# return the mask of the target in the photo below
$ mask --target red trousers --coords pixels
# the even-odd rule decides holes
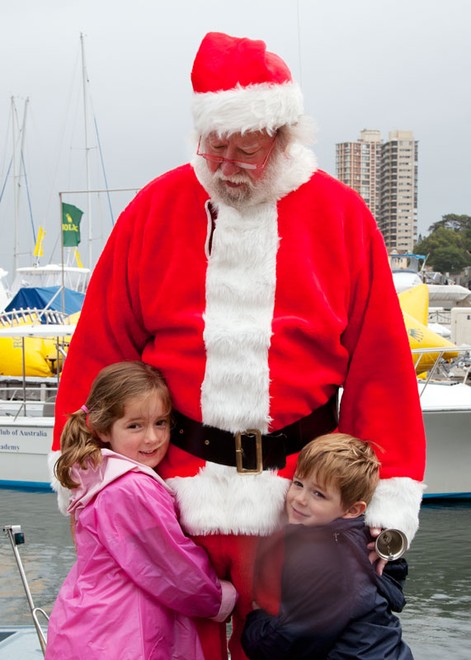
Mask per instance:
[[[229,643],[229,648],[231,655],[231,660],[247,660],[240,644],[240,638],[246,615],[252,610],[255,556],[260,538],[255,536],[221,535],[193,536],[195,542],[205,548],[219,577],[231,581],[238,592],[238,599],[232,619],[232,633]],[[227,647],[226,624],[221,624],[206,620],[198,620],[198,630],[206,660],[227,660]]]

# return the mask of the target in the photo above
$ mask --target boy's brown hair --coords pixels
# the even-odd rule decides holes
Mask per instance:
[[[342,504],[347,507],[358,501],[370,502],[379,480],[380,463],[374,451],[368,443],[350,435],[341,433],[335,433],[320,436],[309,443],[301,450],[298,458],[295,475],[301,479],[305,479],[314,474],[320,485],[328,486],[333,485],[339,488]]]

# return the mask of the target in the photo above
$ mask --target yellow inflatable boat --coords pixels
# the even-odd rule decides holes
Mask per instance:
[[[429,302],[428,289],[427,284],[420,284],[397,294],[399,299],[409,339],[410,349],[426,349],[437,348],[441,351],[445,348],[455,349],[456,345],[427,327]],[[428,351],[423,353],[414,353],[413,358],[417,373],[429,371],[433,366],[441,353]],[[447,360],[457,357],[458,352],[451,350],[443,354],[443,358]]]

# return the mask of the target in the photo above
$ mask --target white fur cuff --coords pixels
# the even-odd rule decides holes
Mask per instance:
[[[57,461],[61,454],[60,450],[54,452],[50,452],[48,456],[48,465],[51,488],[57,493],[57,499],[59,511],[65,516],[68,516],[67,510],[69,503],[71,494],[70,490],[62,486],[54,474],[54,468]]]
[[[406,477],[394,478],[381,480],[378,485],[366,512],[366,523],[368,527],[393,528],[401,530],[407,537],[409,546],[414,537],[419,525],[418,519],[422,497],[425,485]]]

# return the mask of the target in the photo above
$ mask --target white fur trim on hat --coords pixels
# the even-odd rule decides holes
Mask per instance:
[[[365,522],[370,527],[399,529],[407,536],[409,546],[419,526],[418,517],[424,489],[424,484],[406,477],[398,477],[381,480],[376,488],[373,498],[367,508]]]
[[[213,131],[222,134],[240,133],[263,130],[274,133],[280,126],[295,124],[300,118],[303,113],[303,96],[298,84],[294,82],[289,82],[276,85],[268,83],[247,86],[243,87],[239,85],[233,89],[214,92],[198,93],[193,94],[192,109],[195,129],[201,135],[206,135]]]

